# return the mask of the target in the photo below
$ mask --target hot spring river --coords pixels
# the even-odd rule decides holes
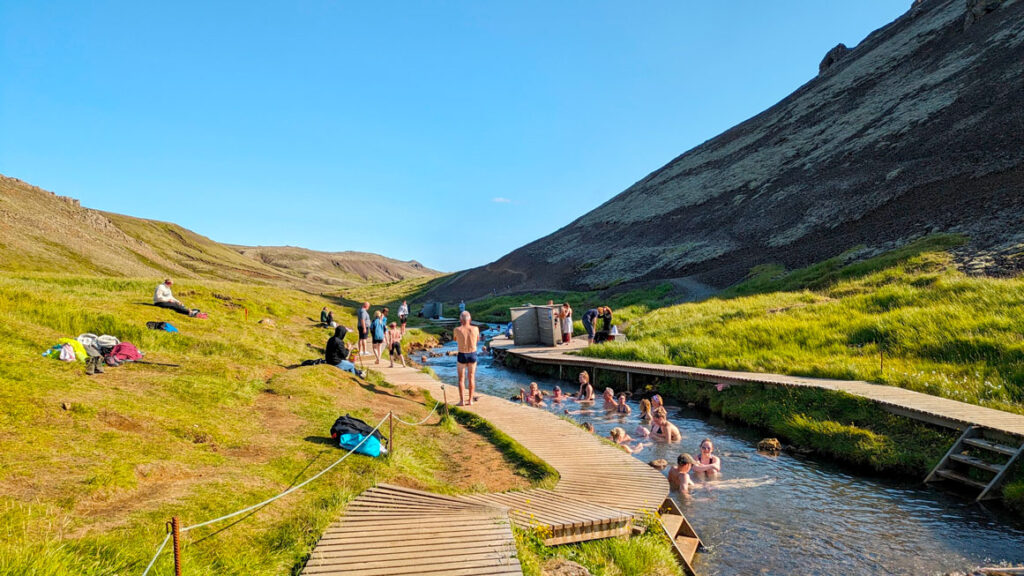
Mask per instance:
[[[756,454],[756,443],[761,437],[756,431],[695,411],[668,405],[670,420],[678,426],[684,439],[680,445],[649,447],[636,456],[645,462],[661,457],[673,464],[681,451],[697,455],[700,440],[710,436],[723,463],[723,472],[716,482],[699,482],[690,499],[675,498],[709,549],[695,558],[697,572],[709,575],[783,574],[858,575],[922,575],[943,574],[999,562],[1024,563],[1024,524],[1005,514],[989,511],[960,497],[916,485],[857,475],[817,458],[783,454],[776,458]],[[543,380],[493,364],[489,356],[481,356],[477,373],[478,391],[507,399],[535,379],[548,392],[559,382]],[[637,416],[621,417],[596,413],[573,416],[579,421],[591,421],[598,433],[606,437],[612,427],[621,426],[631,433],[639,423]],[[443,356],[427,362],[444,382],[455,384],[455,358]],[[564,392],[573,393],[577,387],[562,382]],[[601,490],[601,477],[594,477],[594,491]],[[577,405],[571,401],[565,405],[573,410]],[[562,407],[546,408],[561,413]]]

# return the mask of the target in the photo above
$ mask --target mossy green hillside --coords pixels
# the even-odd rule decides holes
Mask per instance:
[[[0,275],[0,337],[4,342],[0,371],[0,573],[37,575],[140,573],[164,535],[164,523],[174,514],[187,524],[216,517],[260,501],[314,474],[342,454],[326,437],[335,417],[346,412],[375,424],[390,410],[409,421],[426,415],[425,399],[392,389],[377,381],[362,382],[328,365],[287,369],[305,359],[320,357],[329,332],[311,321],[325,304],[333,308],[338,319],[351,326],[352,310],[339,308],[334,301],[288,289],[221,282],[179,282],[174,289],[182,301],[209,312],[208,320],[193,319],[147,305],[158,279],[110,279],[48,275]],[[457,446],[471,437],[482,446],[487,442],[465,429],[456,439],[449,428],[430,425],[401,431],[399,450],[390,461],[354,456],[306,488],[252,514],[188,534],[184,552],[188,574],[287,574],[297,569],[325,526],[336,518],[348,500],[375,481],[397,482],[443,493],[479,488],[460,485],[446,474]],[[108,333],[132,342],[147,353],[146,360],[180,365],[176,367],[139,364],[107,369],[105,374],[86,377],[81,363],[62,363],[39,355],[60,337],[73,337],[82,332]],[[146,329],[146,321],[172,321],[181,331],[176,334]],[[157,575],[170,573],[166,557],[154,568]],[[427,338],[414,329],[410,338]],[[256,324],[265,317],[274,324]]]

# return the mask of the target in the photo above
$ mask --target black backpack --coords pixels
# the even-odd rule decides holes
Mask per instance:
[[[330,431],[332,438],[336,439],[343,434],[360,434],[364,436],[368,436],[372,433],[378,440],[383,440],[384,438],[379,431],[376,431],[362,420],[347,415],[337,418]]]

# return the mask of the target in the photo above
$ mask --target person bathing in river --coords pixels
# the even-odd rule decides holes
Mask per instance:
[[[471,324],[471,314],[467,311],[461,311],[460,316],[460,325],[453,330],[454,336],[457,343],[457,365],[458,385],[460,401],[458,406],[473,405],[475,391],[475,375],[477,364],[477,349],[479,338],[479,329]],[[469,394],[468,401],[465,397],[464,392],[467,385]]]
[[[607,386],[603,393],[603,408],[608,411],[617,410],[617,405],[615,399],[615,395],[613,389]]]
[[[618,402],[616,406],[616,413],[627,416],[631,414],[631,408],[626,402],[626,395],[623,393],[621,393],[618,398]]]
[[[650,401],[652,413],[653,415],[653,410],[658,408],[664,406],[662,398],[658,393],[652,396]]]
[[[690,477],[689,473],[697,463],[695,459],[688,453],[683,453],[678,456],[677,461],[677,465],[669,469],[668,478],[671,488],[677,490],[682,494],[689,495],[690,489],[694,486],[694,482]]]
[[[628,444],[634,440],[620,427],[615,427],[609,432],[610,439],[628,453],[632,454],[640,452],[644,449],[644,445],[640,442],[635,446],[631,446]]]
[[[652,405],[650,400],[645,398],[641,400],[639,405],[640,413],[640,419],[642,423],[649,423],[652,417],[651,410],[652,412]]]
[[[525,399],[526,403],[532,406],[538,407],[544,405],[543,395],[539,388],[538,384],[535,382],[530,382],[529,389],[526,394]]]
[[[570,398],[569,396],[563,394],[561,388],[558,386],[554,386],[553,393],[551,398],[551,402],[560,404]]]
[[[590,383],[589,373],[583,370],[579,375],[578,380],[580,384],[579,392],[577,393],[576,398],[578,402],[594,402],[594,392],[593,387]]]
[[[676,443],[681,441],[681,434],[676,426],[669,422],[667,418],[667,412],[663,405],[653,410],[653,416],[650,437],[654,442]]]
[[[693,467],[694,472],[705,474],[709,479],[721,472],[721,459],[717,456],[713,454],[713,444],[710,438],[705,438],[701,441],[700,448],[700,454]]]
[[[400,360],[403,367],[406,367],[406,363],[402,354],[401,344],[402,336],[402,332],[394,321],[392,322],[386,336],[386,344],[389,356],[390,367],[394,367],[394,363],[396,356]]]

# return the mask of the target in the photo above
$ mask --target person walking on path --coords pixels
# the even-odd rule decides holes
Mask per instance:
[[[406,332],[406,328],[407,320],[409,313],[409,309],[407,301],[403,300],[398,310],[399,320],[400,322],[402,335],[404,336]]]
[[[171,290],[172,280],[168,278],[162,283],[157,286],[154,293],[153,300],[154,305],[160,307],[173,310],[181,314],[192,316],[195,314],[181,302],[174,297]]]
[[[466,311],[466,305],[464,301],[465,300],[460,300],[460,302],[458,306],[460,314],[460,318],[462,313]]]
[[[366,373],[357,370],[354,364],[348,360],[349,350],[344,341],[349,329],[343,326],[336,326],[334,335],[327,342],[325,349],[325,363],[335,366],[338,368],[364,378]]]
[[[377,310],[374,315],[374,319],[370,326],[372,341],[372,348],[375,359],[375,364],[379,364],[382,354],[382,349],[386,333],[386,325],[381,311]]]
[[[403,356],[401,347],[402,333],[398,326],[395,322],[391,322],[389,329],[386,335],[386,346],[388,350],[390,365],[393,369],[396,356],[400,360],[403,367],[407,366]]]
[[[562,331],[562,343],[566,344],[571,343],[573,330],[572,309],[568,302],[563,303],[559,314]]]
[[[359,341],[358,344],[358,351],[361,356],[367,354],[367,345],[369,337],[370,323],[371,323],[368,310],[370,306],[368,302],[364,302],[357,313],[357,328]]]
[[[593,344],[595,335],[594,324],[599,315],[599,309],[593,308],[586,311],[581,318],[582,323],[588,338],[588,345]]]
[[[477,349],[479,338],[479,329],[471,324],[471,316],[469,312],[463,310],[460,314],[460,325],[454,329],[454,337],[457,343],[457,363],[458,385],[460,401],[458,406],[471,406],[474,400],[475,386],[475,375],[477,364]],[[469,396],[467,401],[464,393],[466,385],[468,385]]]

